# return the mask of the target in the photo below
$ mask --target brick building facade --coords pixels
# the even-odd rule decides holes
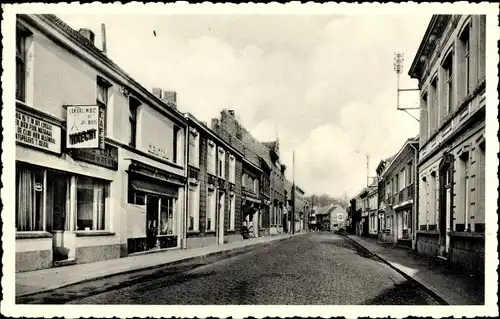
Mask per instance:
[[[269,197],[268,202],[265,198],[266,196],[262,193],[261,208],[261,220],[259,223],[260,228],[259,233],[264,234],[274,234],[283,232],[283,209],[285,208],[284,183],[284,175],[286,167],[280,164],[279,149],[279,142],[275,142],[263,143],[254,138],[248,130],[247,130],[237,121],[233,110],[222,110],[220,118],[212,120],[212,129],[223,139],[242,152],[244,157],[251,163],[262,168],[270,173],[268,177],[266,173],[260,181],[265,182],[269,181]],[[267,186],[258,185],[265,190]]]
[[[242,240],[241,231],[243,218],[242,213],[242,196],[243,154],[219,137],[203,123],[199,121],[191,114],[185,114],[189,124],[188,144],[188,168],[187,217],[187,248],[200,247]]]

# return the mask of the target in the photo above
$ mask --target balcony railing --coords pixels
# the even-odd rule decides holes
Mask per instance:
[[[407,186],[397,194],[394,197],[394,205],[402,204],[414,199],[415,192],[415,188],[414,184],[412,184]]]

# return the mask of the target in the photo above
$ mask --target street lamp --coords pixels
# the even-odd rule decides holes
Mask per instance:
[[[399,88],[400,76],[403,70],[404,60],[404,53],[399,52],[395,52],[394,55],[394,60],[393,65],[395,73],[396,71],[397,77],[397,110],[405,111],[408,114],[416,120],[419,121],[415,116],[408,112],[408,110],[417,109],[419,109],[419,107],[408,107],[404,108],[400,107],[399,98],[400,100],[400,92],[413,91],[419,91],[419,89],[417,88],[403,89]]]

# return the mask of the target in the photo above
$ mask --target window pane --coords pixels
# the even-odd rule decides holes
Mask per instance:
[[[16,185],[17,184],[16,227],[16,231],[38,231],[43,230],[43,211],[42,207],[43,203],[42,199],[43,195],[42,187],[43,183],[43,170],[34,170],[23,168],[18,168]]]
[[[108,196],[107,191],[107,185],[104,183],[91,178],[78,176],[77,181],[77,221],[77,230],[105,230],[105,200]]]
[[[98,84],[97,87],[97,100],[106,106],[107,106],[108,98],[108,90],[107,88],[103,86]]]
[[[93,228],[94,200],[94,187],[92,179],[84,177],[78,177],[77,184],[77,230],[92,230]]]

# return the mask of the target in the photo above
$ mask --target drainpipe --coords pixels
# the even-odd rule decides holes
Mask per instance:
[[[410,143],[410,148],[411,146],[414,151],[414,191],[413,208],[412,235],[412,250],[416,252],[417,250],[417,237],[416,233],[418,229],[417,228],[419,211],[418,210],[418,199],[419,195],[418,182],[419,182],[418,177],[418,149],[415,147]]]
[[[188,140],[189,136],[189,131],[190,127],[188,123],[185,129],[184,146],[184,162],[186,182],[184,198],[183,213],[181,216],[184,216],[183,220],[182,239],[182,249],[187,249],[187,240],[188,218],[188,199],[189,185],[188,174],[189,168],[188,164],[189,152],[189,146],[188,148],[189,142]]]

